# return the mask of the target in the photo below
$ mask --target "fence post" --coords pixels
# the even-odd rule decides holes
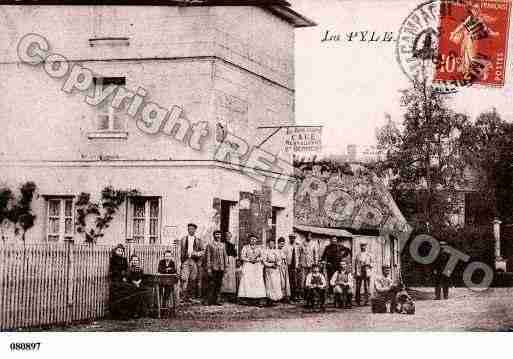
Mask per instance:
[[[67,255],[67,270],[66,274],[67,280],[67,286],[66,290],[67,296],[67,322],[71,322],[73,317],[74,295],[73,291],[75,282],[74,273],[74,242],[70,240],[71,241],[67,241],[66,251]]]
[[[20,322],[20,326],[25,326],[28,321],[28,307],[29,309],[28,300],[29,295],[28,290],[28,284],[31,278],[28,277],[28,268],[27,249],[26,242],[23,236],[23,254],[22,271],[21,276],[17,279],[21,282],[20,285],[22,289],[20,298],[17,300],[21,300]]]

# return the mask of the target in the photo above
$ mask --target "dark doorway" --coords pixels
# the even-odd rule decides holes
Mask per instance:
[[[236,205],[237,202],[231,201],[221,200],[221,204],[220,223],[220,229],[223,234],[229,231],[230,231],[230,211],[231,207]]]
[[[281,211],[285,209],[281,207],[277,207],[273,206],[272,208],[271,221],[271,229],[270,233],[271,237],[269,238],[276,240],[277,238],[277,230],[278,218],[280,214]]]

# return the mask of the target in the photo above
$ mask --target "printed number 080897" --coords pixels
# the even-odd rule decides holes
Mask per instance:
[[[40,348],[41,343],[39,342],[34,342],[30,343],[28,342],[26,343],[11,343],[10,346],[10,350],[13,351],[38,351]]]

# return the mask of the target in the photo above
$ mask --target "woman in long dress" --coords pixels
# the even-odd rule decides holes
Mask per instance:
[[[112,319],[128,319],[127,299],[130,295],[130,286],[127,281],[128,269],[128,262],[125,256],[125,249],[123,245],[119,243],[113,250],[109,265],[110,290],[109,291],[109,308]]]
[[[225,246],[227,255],[227,263],[225,271],[223,277],[221,292],[223,296],[227,298],[228,301],[234,301],[236,296],[236,265],[237,253],[235,245],[232,241],[232,237],[230,232],[226,232],[224,239]]]
[[[279,266],[282,259],[281,251],[276,248],[276,242],[273,238],[269,242],[269,247],[265,253],[264,260],[264,266],[266,295],[269,301],[269,304],[272,305],[283,298],[282,284],[280,270]]]
[[[289,302],[291,295],[291,290],[289,276],[286,253],[284,249],[285,245],[285,238],[281,236],[278,240],[278,249],[280,254],[279,271],[280,269],[281,286],[283,294],[283,298],[284,298],[286,302]]]
[[[254,304],[260,304],[260,300],[266,297],[266,293],[263,275],[263,254],[261,248],[257,246],[257,237],[251,234],[249,238],[250,244],[243,247],[241,254],[241,259],[243,263],[242,272],[238,293],[239,298],[251,301]]]

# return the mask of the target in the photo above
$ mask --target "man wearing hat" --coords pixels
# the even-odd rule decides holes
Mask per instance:
[[[331,240],[330,244],[327,245],[321,257],[321,262],[324,262],[326,264],[326,268],[328,280],[332,278],[333,274],[338,270],[341,260],[342,261],[350,260],[349,255],[349,250],[343,245],[343,241],[342,237],[338,237],[334,236]]]
[[[321,257],[321,262],[324,262],[326,265],[327,276],[328,280],[332,278],[333,275],[336,271],[339,265],[341,260],[340,251],[338,245],[337,237],[333,236],[329,244],[325,248],[323,253]]]
[[[449,245],[444,241],[439,242],[441,248],[438,256],[433,264],[433,272],[435,280],[435,294],[436,300],[440,300],[443,291],[443,298],[448,300],[449,294],[449,287],[451,283],[451,279],[450,276],[446,276],[443,272],[447,263],[449,259],[449,254],[443,250]]]
[[[307,276],[312,270],[313,265],[317,265],[319,261],[318,249],[318,245],[313,241],[311,232],[308,232],[304,241],[299,248],[299,272],[300,274],[298,282],[299,282],[299,289],[305,296],[305,281]]]
[[[355,298],[358,305],[361,305],[361,289],[362,283],[364,288],[364,305],[368,304],[369,295],[370,277],[370,272],[372,268],[372,259],[371,255],[367,251],[367,243],[363,242],[360,245],[360,253],[356,256],[355,263],[356,292]]]
[[[196,235],[197,225],[193,223],[188,223],[187,228],[188,234],[181,238],[181,279],[182,283],[181,288],[183,301],[189,302],[193,291],[195,291],[197,297],[199,297],[201,276],[202,266],[202,260],[204,253],[204,246],[200,238]]]
[[[205,259],[208,276],[208,286],[207,305],[221,305],[219,300],[223,279],[224,273],[228,265],[228,256],[226,250],[225,244],[221,242],[222,232],[216,229],[213,233],[213,241],[206,246],[205,253]]]
[[[299,247],[296,242],[296,236],[293,232],[288,236],[289,240],[289,244],[282,249],[285,254],[288,270],[289,280],[290,282],[291,300],[295,301],[299,299],[299,293],[298,291],[299,287],[298,283],[299,257]]]

